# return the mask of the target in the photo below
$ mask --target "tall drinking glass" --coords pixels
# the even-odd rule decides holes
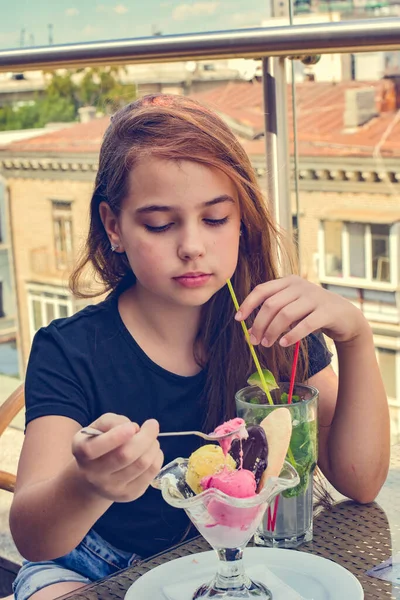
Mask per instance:
[[[263,391],[258,386],[249,386],[238,391],[235,397],[237,416],[243,418],[247,425],[258,424],[270,413],[280,407],[285,406],[290,410],[293,429],[287,458],[296,469],[300,477],[300,482],[296,487],[282,492],[268,509],[254,537],[256,544],[271,547],[294,548],[305,542],[311,541],[313,533],[313,472],[317,463],[318,451],[318,432],[317,413],[318,389],[302,384],[295,384],[293,394],[293,404],[287,404],[287,396],[289,389],[289,382],[280,382],[279,388],[270,392],[275,405],[270,405]]]

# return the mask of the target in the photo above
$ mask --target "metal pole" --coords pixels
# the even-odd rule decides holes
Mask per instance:
[[[293,155],[293,161],[294,165],[293,176],[295,196],[296,217],[297,237],[297,247],[298,263],[300,274],[302,265],[301,244],[300,211],[299,171],[299,158],[297,138],[297,112],[296,93],[295,70],[295,61],[291,59],[291,77],[292,105]],[[288,6],[289,10],[289,22],[292,27],[294,24],[294,0],[289,0]]]
[[[282,56],[318,54],[335,52],[340,53],[400,49],[400,18],[390,18],[288,26],[217,32],[116,40],[60,45],[54,45],[31,48],[19,48],[0,51],[0,72],[47,68],[74,67],[128,62],[133,63],[149,63],[209,59],[238,58],[260,58],[270,56]]]
[[[292,231],[291,201],[290,194],[290,172],[289,143],[287,125],[287,88],[285,58],[268,57],[263,59],[263,81],[265,128],[266,162],[267,197],[275,216],[277,223],[291,235]]]

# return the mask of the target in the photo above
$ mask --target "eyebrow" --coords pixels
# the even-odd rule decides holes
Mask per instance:
[[[137,209],[135,214],[146,214],[154,212],[170,212],[174,210],[178,210],[178,208],[174,206],[168,205],[147,205]],[[225,202],[235,203],[234,199],[230,195],[223,194],[211,200],[202,203],[199,207],[203,208],[216,205]]]

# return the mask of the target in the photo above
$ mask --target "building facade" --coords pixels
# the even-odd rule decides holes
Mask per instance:
[[[59,164],[51,161],[50,172],[43,177],[43,173],[26,167],[22,173],[13,168],[7,174],[7,183],[10,200],[15,272],[15,287],[19,316],[20,359],[22,364],[26,365],[33,336],[39,328],[48,324],[54,319],[69,316],[84,305],[72,296],[68,288],[68,278],[73,264],[85,238],[88,222],[88,207],[96,169],[91,168],[90,159],[86,159],[82,170],[77,173],[65,168],[67,163]]]
[[[346,130],[347,88],[310,83],[300,94],[298,125],[300,158],[299,171],[300,196],[298,215],[293,194],[293,216],[297,219],[299,250],[302,275],[346,297],[362,310],[372,327],[377,356],[384,379],[391,413],[393,442],[400,439],[400,276],[399,262],[400,232],[400,170],[397,165],[400,154],[400,138],[392,99],[388,109],[369,111],[367,116],[356,113],[347,117],[355,120],[355,126]],[[89,203],[97,167],[98,150],[108,119],[104,118],[12,144],[0,151],[0,169],[8,186],[17,305],[19,309],[19,326],[21,362],[26,364],[34,331],[56,318],[70,315],[83,306],[68,290],[68,276],[87,233]],[[227,89],[200,96],[202,100],[217,110],[237,133],[249,155],[262,187],[266,188],[265,157],[262,129],[263,117],[260,87],[250,84],[229,84]],[[391,124],[390,132],[376,154],[377,141]],[[379,94],[384,107],[379,84],[372,88]],[[352,83],[349,88],[351,92],[359,88]]]
[[[12,252],[12,247],[9,224],[8,203],[8,193],[6,180],[0,175],[0,374],[18,377],[20,369],[19,358],[17,347],[17,307],[15,293]]]

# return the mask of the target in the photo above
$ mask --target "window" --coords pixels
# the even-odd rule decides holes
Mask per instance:
[[[355,278],[370,281],[387,283],[391,281],[390,264],[390,226],[381,224],[369,224],[349,222],[325,221],[323,227],[325,277],[340,277]]]
[[[46,326],[54,319],[70,316],[73,314],[72,297],[62,289],[62,292],[56,288],[50,288],[51,291],[44,291],[37,289],[28,289],[28,305],[30,321],[30,328],[32,337],[39,328]]]
[[[343,275],[342,268],[342,241],[343,225],[341,222],[331,221],[327,221],[324,223],[325,245],[325,273],[329,276],[341,277]]]
[[[366,267],[365,244],[365,235],[366,225],[355,223],[349,223],[347,226],[349,237],[349,250],[350,272],[350,276],[354,277],[365,278],[366,276]]]
[[[377,356],[380,369],[385,387],[386,393],[389,398],[396,398],[396,351],[394,350],[383,348],[376,348]]]
[[[57,269],[63,269],[70,265],[73,258],[72,216],[71,202],[63,201],[52,201],[53,222],[56,264]]]
[[[389,253],[390,231],[388,225],[375,225],[371,225],[372,260],[372,279],[378,281],[390,281],[390,264]]]

